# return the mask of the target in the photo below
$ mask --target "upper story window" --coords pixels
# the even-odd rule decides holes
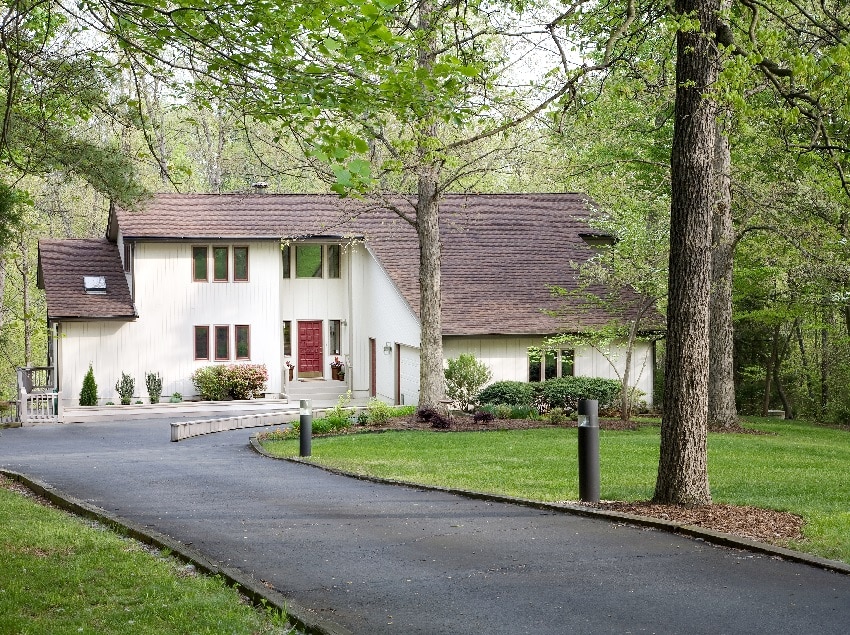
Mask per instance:
[[[296,245],[295,253],[296,267],[296,278],[321,278],[323,267],[323,246],[316,244],[304,244],[300,245]]]
[[[208,246],[192,246],[193,281],[205,282],[208,281]]]
[[[340,245],[328,245],[327,252],[328,250],[328,278],[340,278]]]
[[[213,279],[217,282],[227,282],[229,279],[228,257],[229,251],[228,247],[215,246],[217,247],[213,247],[213,260],[214,264],[213,269]]]
[[[123,246],[124,257],[123,260],[123,269],[125,273],[130,273],[132,270],[132,257],[133,253],[132,244],[124,241]]]
[[[286,279],[291,278],[291,247],[287,244],[282,247],[282,277]]]
[[[230,247],[226,245],[215,245],[211,246],[192,246],[193,280],[197,282],[208,282],[210,275],[210,266],[209,255],[212,250],[212,279],[216,282],[230,282],[232,270],[232,282],[247,282],[249,278],[249,246],[238,246]]]
[[[240,282],[248,282],[248,277],[249,264],[248,257],[248,246],[233,246],[233,280]]]

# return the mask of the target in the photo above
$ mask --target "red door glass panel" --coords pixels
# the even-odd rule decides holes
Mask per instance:
[[[321,373],[322,369],[322,321],[298,321],[298,369],[299,373]]]

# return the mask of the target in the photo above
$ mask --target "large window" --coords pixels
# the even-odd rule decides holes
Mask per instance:
[[[327,249],[328,253],[328,278],[340,278],[340,245],[329,245]]]
[[[238,360],[246,360],[250,359],[250,327],[247,325],[235,325],[235,358]]]
[[[296,278],[322,278],[322,273],[323,263],[322,254],[323,250],[322,245],[306,244],[301,245],[296,245],[295,253],[296,257]]]
[[[247,282],[249,278],[249,271],[248,246],[233,246],[233,280],[239,282]]]
[[[230,360],[230,326],[214,326],[215,340],[214,344],[215,348],[215,360]]]
[[[192,246],[193,272],[193,280],[206,282],[208,279],[208,247],[204,246]]]
[[[197,360],[209,360],[209,326],[194,326],[194,358]]]
[[[534,382],[560,377],[572,376],[574,372],[574,351],[570,349],[555,350],[532,347],[528,352],[528,363],[529,381]]]

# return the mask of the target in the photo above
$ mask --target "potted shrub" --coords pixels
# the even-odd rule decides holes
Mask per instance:
[[[92,365],[90,364],[88,371],[84,378],[83,384],[80,395],[79,402],[79,406],[96,406],[98,402],[97,391],[97,387],[93,373]]]
[[[343,362],[340,361],[339,357],[335,357],[334,362],[331,363],[331,376],[332,380],[344,380],[345,371]]]

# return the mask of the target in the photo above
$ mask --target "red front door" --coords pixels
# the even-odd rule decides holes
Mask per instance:
[[[298,375],[308,377],[312,376],[317,377],[322,375],[322,357],[323,353],[322,336],[322,321],[298,321]]]

